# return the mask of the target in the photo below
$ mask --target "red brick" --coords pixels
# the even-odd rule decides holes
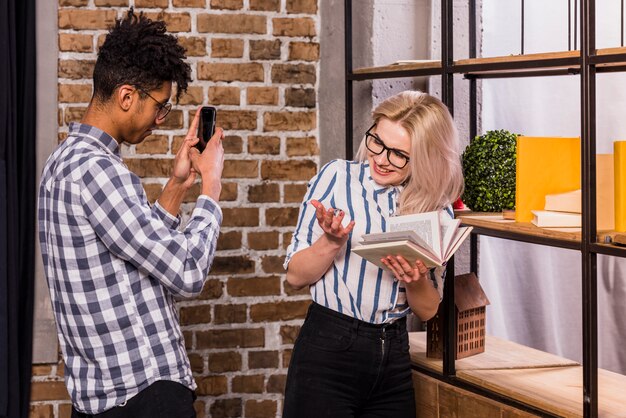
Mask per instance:
[[[202,300],[215,299],[219,299],[223,294],[223,290],[224,284],[220,280],[214,279],[208,279],[205,283],[202,291],[198,299]]]
[[[205,402],[197,399],[194,403],[194,409],[196,413],[196,418],[206,418],[206,406]]]
[[[215,305],[215,324],[224,324],[245,323],[247,320],[247,305],[243,304],[230,304],[226,305]]]
[[[251,418],[274,418],[277,414],[277,401],[273,400],[260,400],[250,399],[245,401],[245,416]]]
[[[294,84],[315,84],[316,80],[316,69],[314,65],[310,64],[276,64],[272,66],[271,75],[273,83]]]
[[[285,92],[285,102],[286,106],[293,107],[316,108],[316,94],[314,88],[288,88]]]
[[[172,3],[173,7],[178,8],[205,8],[206,4],[206,0],[173,0]]]
[[[217,105],[240,105],[240,90],[238,87],[222,86],[213,86],[209,87],[208,94],[208,99],[210,104]]]
[[[265,344],[265,328],[245,329],[231,329],[219,330],[215,329],[208,331],[198,331],[196,335],[197,349],[203,349],[228,348],[240,348],[263,347]],[[209,364],[211,367],[211,358],[209,358]]]
[[[203,356],[199,354],[195,353],[190,353],[189,352],[188,357],[190,361],[191,368],[193,373],[197,374],[201,374],[204,372],[204,368],[205,362]]]
[[[87,103],[90,101],[92,93],[92,86],[88,84],[60,84],[58,91],[58,101],[61,103]]]
[[[274,183],[263,183],[258,185],[250,185],[248,191],[248,201],[252,203],[258,203],[279,202],[280,192],[278,184]]]
[[[135,3],[135,7],[140,8],[167,8],[168,6],[168,0],[135,0],[134,3]]]
[[[257,126],[257,112],[245,110],[220,110],[217,115],[217,124],[227,130],[256,130]]]
[[[226,160],[224,163],[224,167],[222,177],[225,178],[254,178],[258,177],[258,172],[259,162],[256,160]]]
[[[201,33],[224,33],[247,34],[265,34],[267,31],[267,21],[266,16],[242,14],[199,14],[197,17],[197,30]]]
[[[260,250],[266,250],[277,249],[279,244],[279,233],[275,231],[267,231],[257,232],[250,231],[248,234],[248,245],[250,249],[259,251]]]
[[[236,10],[240,10],[243,6],[243,0],[210,0],[210,4],[212,9],[219,9]]]
[[[281,57],[281,42],[278,38],[273,40],[250,40],[250,54],[249,56],[251,61],[260,60],[279,60]]]
[[[308,287],[304,287],[300,289],[294,289],[287,281],[283,281],[283,292],[288,296],[300,296],[309,295],[310,291]]]
[[[242,366],[242,358],[240,353],[231,351],[232,352],[217,352],[209,354],[209,371],[212,373],[221,373],[237,371],[241,370]]]
[[[281,274],[285,272],[283,265],[284,261],[284,256],[263,256],[261,262],[262,268],[265,273],[274,273]]]
[[[65,125],[69,125],[72,122],[80,122],[86,112],[87,108],[86,105],[82,107],[69,107],[65,108],[64,116],[63,121]]]
[[[91,35],[72,33],[60,33],[59,36],[59,51],[64,52],[77,52],[81,53],[93,51],[93,36]]]
[[[159,130],[168,130],[181,129],[184,127],[183,112],[182,110],[175,109],[170,111],[164,120],[159,126]]]
[[[307,184],[285,184],[284,191],[284,203],[297,203],[302,202],[307,190]]]
[[[65,403],[63,404],[59,404],[58,409],[59,413],[57,418],[71,418],[72,410],[72,405],[69,403]]]
[[[280,302],[263,303],[255,304],[250,307],[250,317],[253,322],[269,322],[284,321],[296,319],[302,319],[305,317],[310,301],[278,301]]]
[[[296,180],[307,181],[314,176],[318,168],[314,161],[307,160],[294,160],[290,161],[266,161],[262,162],[261,171],[261,177],[265,180]]]
[[[266,221],[266,225],[271,226],[277,227],[288,226],[295,226],[297,222],[298,217],[299,209],[298,207],[281,207],[279,208],[267,208],[265,214]]]
[[[257,11],[280,11],[280,0],[250,0],[250,9]]]
[[[248,104],[253,105],[278,105],[279,89],[275,87],[263,87],[249,87],[247,90],[247,100]]]
[[[263,116],[264,126],[264,131],[268,132],[279,131],[310,131],[316,128],[316,113],[314,112],[265,112]]]
[[[210,408],[210,412],[211,416],[216,418],[221,417],[242,417],[243,415],[242,402],[241,398],[218,399],[214,401]]]
[[[223,146],[226,154],[239,154],[243,152],[243,139],[239,136],[229,135],[224,138],[223,142]]]
[[[280,152],[280,137],[249,136],[248,139],[248,152],[251,154],[263,154],[278,155]]]
[[[186,51],[186,56],[206,56],[207,54],[206,39],[202,37],[184,37],[180,36],[182,37],[178,37],[178,42]]]
[[[200,62],[197,69],[198,79],[218,82],[222,81],[227,82],[237,81],[250,82],[264,82],[264,70],[262,64],[258,63],[245,63],[241,64],[219,63],[210,63]]]
[[[140,143],[135,145],[136,152],[142,154],[167,154],[169,147],[169,138],[164,135],[151,135],[144,140]]]
[[[320,44],[313,42],[298,42],[294,41],[289,44],[289,55],[288,59],[291,61],[318,61],[320,57]]]
[[[95,10],[73,9],[60,9],[58,12],[58,21],[59,29],[70,29],[81,30],[85,29],[89,30],[100,29],[105,30],[113,26],[117,17],[117,12],[114,10]]]
[[[228,274],[244,274],[253,273],[255,269],[255,265],[254,261],[245,256],[215,256],[210,273],[211,275]]]
[[[268,378],[267,387],[267,393],[273,393],[284,394],[286,383],[286,375],[282,374],[280,375],[272,375]]]
[[[157,20],[164,21],[167,27],[167,31],[171,33],[184,32],[189,32],[191,29],[191,17],[189,13],[170,13],[162,11],[157,13],[153,12],[147,12],[146,15],[149,19],[153,20]]]
[[[197,306],[185,306],[180,309],[180,319],[181,325],[186,325],[205,324],[211,322],[211,305],[199,305]]]
[[[243,55],[244,45],[244,41],[241,39],[212,39],[211,44],[211,56],[215,58],[241,58]]]
[[[40,401],[63,400],[68,400],[70,399],[65,385],[63,381],[56,381],[38,382],[36,381],[31,383],[31,402]]]
[[[238,183],[222,183],[222,188],[221,193],[219,199],[220,202],[229,201],[236,201],[238,194]]]
[[[241,248],[242,244],[242,235],[241,231],[230,231],[228,232],[221,232],[219,238],[218,236],[217,249],[218,251],[223,250],[228,250],[237,249]]]
[[[127,0],[95,0],[94,2],[95,6],[100,7],[128,7],[129,5],[129,1]]]
[[[228,384],[226,376],[206,376],[204,377],[196,377],[196,381],[197,385],[196,393],[200,396],[216,396],[223,395],[228,393]]]
[[[298,13],[317,14],[317,0],[287,0],[286,4],[286,8],[288,13]]]
[[[297,338],[300,331],[300,326],[284,325],[280,327],[280,333],[282,340],[282,344],[294,344]]]
[[[316,29],[314,20],[310,18],[272,18],[273,28],[273,35],[276,36],[301,37],[312,37],[316,36]]]
[[[178,105],[195,105],[197,106],[203,104],[204,100],[203,101],[204,95],[203,88],[200,86],[189,86],[186,92],[180,97]]]
[[[29,418],[54,418],[53,408],[52,405],[45,404],[43,405],[32,405],[31,403],[29,410]]]
[[[171,174],[173,162],[173,159],[156,159],[146,158],[138,159],[128,159],[124,161],[130,170],[140,177],[162,177],[169,178]]]
[[[47,376],[51,374],[52,370],[52,366],[50,365],[33,365],[31,371],[32,369],[32,376]]]
[[[239,376],[235,376],[232,381],[232,393],[262,393],[264,389],[264,375],[241,375]]]
[[[287,156],[291,157],[296,156],[310,156],[319,155],[319,147],[317,141],[315,137],[306,137],[300,138],[292,137],[288,137],[286,141],[286,148]]]
[[[230,278],[227,282],[227,288],[228,294],[234,297],[242,297],[263,296],[280,295],[280,276],[269,276],[267,277],[239,278]]]
[[[279,353],[276,351],[250,351],[248,354],[248,365],[250,369],[264,369],[262,368],[274,369],[279,366]]]
[[[87,6],[88,4],[88,0],[59,0],[59,6],[62,7],[76,7]]]

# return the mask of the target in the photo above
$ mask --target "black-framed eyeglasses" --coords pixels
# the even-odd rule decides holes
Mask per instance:
[[[387,153],[387,159],[391,165],[399,169],[404,168],[411,159],[402,151],[394,148],[387,147],[382,140],[377,134],[371,132],[371,130],[377,126],[374,124],[365,132],[366,140],[366,148],[375,155],[381,155],[386,149]]]
[[[164,103],[162,103],[157,100],[146,91],[140,88],[138,88],[138,90],[145,94],[153,100],[159,105],[156,117],[157,120],[161,120],[165,118],[169,113],[171,111],[172,105],[169,101]]]

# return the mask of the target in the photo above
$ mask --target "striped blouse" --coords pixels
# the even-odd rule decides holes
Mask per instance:
[[[350,237],[344,246],[337,254],[331,267],[320,280],[310,286],[312,299],[317,303],[333,310],[369,323],[389,323],[407,315],[410,311],[403,284],[395,279],[392,274],[368,262],[363,258],[351,252],[351,248],[359,243],[363,234],[386,231],[387,220],[397,212],[397,197],[401,191],[401,186],[381,186],[372,179],[368,162],[360,162],[341,160],[334,160],[324,166],[316,176],[310,180],[304,200],[301,206],[297,225],[284,264],[286,269],[294,254],[312,245],[324,233],[316,219],[314,207],[310,204],[310,200],[318,200],[325,206],[343,210],[346,214],[343,222],[344,226],[354,219],[355,225]],[[442,295],[444,268],[440,268],[430,275],[434,285]]]

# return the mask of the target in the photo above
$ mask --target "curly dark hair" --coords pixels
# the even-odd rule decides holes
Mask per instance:
[[[165,82],[175,82],[177,86],[176,101],[180,98],[181,94],[186,91],[188,84],[191,80],[191,68],[185,61],[185,49],[179,45],[175,37],[166,33],[166,26],[164,22],[149,20],[142,12],[137,16],[131,6],[125,18],[116,20],[115,26],[111,29],[99,51],[93,75],[94,91],[94,98],[107,102],[117,87],[126,84],[132,85],[141,90],[150,91],[158,88]]]

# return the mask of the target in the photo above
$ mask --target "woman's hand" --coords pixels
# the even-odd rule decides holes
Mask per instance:
[[[356,222],[352,221],[345,227],[343,227],[342,222],[345,216],[345,212],[331,208],[326,209],[322,203],[316,200],[312,200],[310,204],[316,208],[316,217],[319,225],[325,233],[327,239],[341,246],[345,244]]]
[[[429,270],[421,260],[417,260],[414,265],[409,264],[405,258],[399,255],[395,256],[390,255],[380,260],[384,265],[388,267],[399,281],[409,284],[424,279],[428,277]]]

